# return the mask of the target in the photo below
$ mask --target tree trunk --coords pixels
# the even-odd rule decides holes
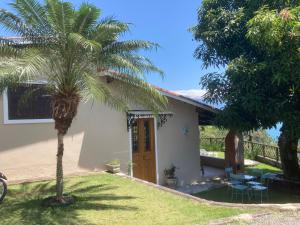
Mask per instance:
[[[298,143],[298,139],[297,137],[293,137],[289,131],[288,133],[288,131],[284,125],[281,129],[281,133],[278,140],[278,144],[280,152],[281,163],[283,172],[285,177],[288,179],[295,180],[299,180],[300,178],[300,170],[298,160],[297,151]]]
[[[63,139],[71,125],[74,118],[75,118],[80,100],[80,96],[75,93],[60,93],[53,96],[52,102],[53,116],[55,123],[55,128],[57,131],[58,144],[57,155],[56,181],[56,200],[61,203],[66,203],[63,194],[63,162],[64,146]]]
[[[236,151],[236,158],[238,165],[238,169],[237,167],[238,172],[244,172],[244,163],[245,165],[244,160],[244,140],[243,135],[239,132],[237,132],[236,135],[237,148]]]
[[[244,154],[243,137],[240,133],[233,130],[230,130],[225,139],[225,166],[228,167],[232,167],[235,173],[238,172],[243,172],[244,168]]]
[[[65,135],[59,132],[58,132],[57,136],[58,140],[57,159],[56,178],[56,195],[57,201],[62,202],[63,200],[63,160],[64,144],[63,142],[64,136]]]

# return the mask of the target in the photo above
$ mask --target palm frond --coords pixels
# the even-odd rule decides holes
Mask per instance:
[[[129,23],[125,23],[118,20],[111,16],[109,17],[107,17],[101,20],[97,26],[97,28],[101,30],[102,29],[106,30],[111,32],[118,33],[128,32],[129,30]]]
[[[36,33],[40,34],[41,35],[45,35],[49,34],[50,29],[46,16],[46,12],[45,7],[44,7],[36,0],[18,0],[15,2],[10,4],[22,18],[24,22],[24,23],[29,24],[35,29]]]
[[[113,87],[121,93],[120,99],[121,97],[125,102],[129,102],[133,104],[137,104],[143,106],[148,110],[151,110],[156,113],[160,112],[164,110],[168,102],[166,97],[165,97],[155,88],[143,80],[137,77],[126,75],[119,74],[114,72],[109,72],[108,70],[107,74],[118,82],[113,82]]]
[[[145,79],[145,73],[155,72],[163,76],[163,71],[158,68],[147,58],[142,56],[130,54],[131,53],[125,53],[123,54],[108,54],[108,56],[104,55],[98,59],[98,66],[101,68],[110,68],[120,73],[127,74],[134,76],[143,77],[141,78]]]
[[[0,73],[2,77],[7,77],[9,80],[9,76],[14,77],[18,77],[20,82],[21,81],[26,81],[26,82],[42,78],[43,72],[47,66],[48,64],[48,60],[44,56],[40,55],[38,50],[29,50],[31,51],[26,51],[26,54],[22,53],[22,54],[21,58],[1,58],[0,67]]]
[[[143,74],[147,74],[152,72],[157,73],[162,77],[164,76],[164,72],[156,66],[153,63],[149,58],[139,55],[132,54],[128,53],[122,53],[124,54],[119,54],[124,58],[125,58],[129,61],[136,67],[140,69],[140,73]]]
[[[82,34],[76,33],[70,33],[68,37],[70,43],[72,43],[75,47],[80,48],[84,48],[82,49],[89,50],[91,52],[95,51],[99,51],[101,48],[102,47],[100,43],[96,42],[97,41],[90,40],[81,35]]]
[[[128,105],[124,101],[116,96],[114,96],[109,88],[101,81],[97,75],[93,75],[86,73],[85,73],[83,78],[84,78],[81,89],[81,96],[82,94],[84,100],[86,101],[93,100],[91,101],[97,100],[95,101],[101,102],[119,111],[127,111],[128,109]]]
[[[76,19],[75,19],[73,32],[75,32],[81,34],[87,34],[93,29],[97,22],[97,20],[100,14],[100,9],[99,9],[95,6],[87,3],[83,3],[80,7],[78,11],[76,13]]]
[[[21,83],[27,83],[32,81],[38,79],[40,75],[40,70],[35,66],[42,60],[40,59],[27,56],[27,57],[21,60],[20,59],[6,58],[1,58],[0,67],[0,91],[2,91],[7,87],[15,87],[19,85]]]
[[[141,69],[137,67],[129,60],[128,59],[116,54],[114,55],[109,55],[109,57],[106,57],[104,63],[106,63],[102,65],[100,60],[99,63],[100,67],[107,67],[117,71],[121,73],[124,73],[132,75],[137,74],[141,74]]]
[[[156,50],[160,47],[158,44],[147,41],[139,40],[128,40],[130,41],[115,42],[109,45],[104,47],[102,51],[104,55],[105,54],[112,54],[119,53],[136,51],[143,50],[151,50],[155,49]]]
[[[129,25],[128,23],[124,23],[117,20],[112,17],[108,17],[104,19],[103,19],[90,34],[90,39],[93,39],[99,42],[105,44],[103,43],[109,44],[113,43],[113,42],[118,40],[119,36],[129,31]]]
[[[58,0],[47,0],[47,10],[48,20],[51,26],[55,32],[61,36],[61,38],[66,38],[67,34],[72,32],[74,17],[74,10],[72,4],[69,2],[62,2]]]
[[[6,58],[16,58],[21,57],[23,52],[22,49],[16,48],[12,46],[1,44],[0,45],[0,60],[2,60]]]
[[[16,15],[4,9],[0,9],[0,22],[1,26],[7,30],[22,36],[24,37],[33,36],[35,35],[35,31],[30,28],[30,27],[23,22],[21,18],[20,18]]]

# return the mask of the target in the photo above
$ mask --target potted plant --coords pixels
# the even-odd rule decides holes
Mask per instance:
[[[120,161],[116,159],[117,160],[113,160],[106,164],[106,168],[108,172],[115,174],[115,173],[119,173],[120,171]]]
[[[169,169],[165,169],[164,172],[165,177],[167,186],[176,186],[177,184],[177,176],[176,178],[175,174],[177,167],[172,164],[170,168]]]

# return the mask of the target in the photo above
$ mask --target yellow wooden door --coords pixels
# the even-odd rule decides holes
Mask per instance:
[[[155,149],[154,126],[154,118],[143,118],[141,119],[137,119],[133,125],[131,130],[132,134],[132,148],[133,170],[133,176],[150,182],[156,183],[156,170]]]

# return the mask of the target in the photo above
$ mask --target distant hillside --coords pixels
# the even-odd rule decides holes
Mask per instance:
[[[277,145],[276,141],[268,134],[266,130],[260,130],[252,132],[243,135],[245,140],[250,140],[251,138],[253,142],[257,142],[267,144],[273,145]],[[228,131],[229,130],[219,129],[213,126],[201,126],[199,127],[200,131],[200,136],[203,137],[219,138],[224,137],[227,135]]]

